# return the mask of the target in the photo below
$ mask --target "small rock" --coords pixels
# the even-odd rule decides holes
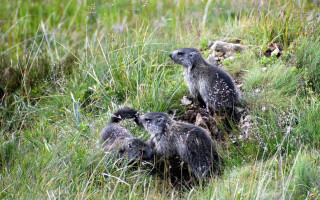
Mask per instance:
[[[183,96],[183,99],[181,100],[181,104],[185,106],[193,104],[192,103],[192,101],[190,99],[189,100],[187,96]]]
[[[225,38],[220,41],[225,42],[237,44],[240,44],[242,40],[237,38]]]
[[[256,93],[260,93],[262,91],[258,88],[253,91]]]
[[[198,114],[197,112],[195,125],[199,126],[205,129],[210,133],[208,126],[207,127],[206,123],[199,112]]]
[[[235,56],[231,56],[227,59],[232,60],[236,59],[235,58]]]
[[[239,84],[235,86],[238,88],[241,89],[243,86],[243,84]]]
[[[274,43],[270,45],[265,52],[261,52],[261,56],[272,57],[270,56],[276,55],[277,58],[281,57],[283,54],[283,48],[282,44],[278,43]]]
[[[203,124],[203,120],[200,114],[201,113],[197,113],[195,125],[199,126],[202,122]]]
[[[221,52],[223,54],[221,55],[230,54],[227,56],[229,56],[233,53],[237,53],[245,51],[247,48],[248,47],[238,44],[234,44],[225,42],[217,41],[216,41],[211,48],[211,51]]]
[[[224,53],[222,52],[215,52],[215,57],[223,57]]]
[[[264,72],[268,69],[265,67],[264,67],[260,70],[263,72]]]
[[[217,65],[218,64],[217,61],[218,60],[215,56],[214,53],[210,55],[209,54],[207,61],[211,64]]]
[[[238,113],[241,113],[245,111],[245,109],[239,107],[235,107],[235,111]]]
[[[280,52],[281,51],[277,48],[275,48],[275,49],[271,54],[271,56],[278,56],[278,55]]]
[[[231,57],[232,56],[234,52],[228,51],[230,52],[225,52],[227,53],[223,56],[226,58]]]
[[[243,138],[243,135],[239,135],[238,138],[238,140],[243,140],[244,136]]]

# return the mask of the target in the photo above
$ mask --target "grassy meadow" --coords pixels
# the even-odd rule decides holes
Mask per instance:
[[[0,10],[0,199],[320,199],[320,15],[320,2],[311,0],[272,0],[266,1],[238,0],[172,0],[157,1],[153,0],[51,0],[1,0]],[[213,178],[206,184],[201,184],[188,189],[177,189],[166,180],[158,177],[144,167],[134,170],[119,161],[111,155],[100,153],[99,132],[108,122],[111,113],[121,105],[133,107],[143,112],[155,111],[166,112],[176,109],[182,112],[185,108],[180,105],[181,98],[189,93],[183,78],[183,68],[172,63],[168,55],[173,50],[183,47],[202,48],[205,57],[209,56],[208,43],[225,37],[241,39],[241,43],[249,47],[247,51],[223,62],[225,70],[240,81],[248,124],[246,139],[226,140],[224,145],[218,143],[226,163],[222,177]],[[272,43],[282,44],[284,54],[279,58],[261,56]],[[135,136],[146,140],[149,134],[129,121],[125,125]],[[237,138],[244,134],[236,124],[231,133]]]

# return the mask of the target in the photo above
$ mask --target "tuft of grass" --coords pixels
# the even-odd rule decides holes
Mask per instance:
[[[145,1],[103,1],[99,0],[77,1],[2,1],[0,13],[0,124],[0,199],[45,199],[49,198],[76,199],[180,199],[233,199],[237,198],[264,199],[278,199],[319,198],[319,121],[319,32],[318,7],[308,0],[273,1],[261,2],[251,1]],[[165,179],[161,179],[151,171],[152,165],[130,166],[111,155],[100,152],[99,132],[108,123],[111,113],[121,105],[131,106],[144,112],[155,111],[169,112],[173,109],[183,110],[179,100],[189,92],[183,80],[183,68],[172,64],[168,55],[172,50],[184,47],[204,48],[209,40],[226,37],[239,38],[249,47],[247,52],[224,61],[225,69],[241,82],[244,102],[250,130],[248,139],[233,141],[227,140],[219,147],[226,160],[223,176],[211,179],[208,183],[178,190]],[[272,43],[281,43],[284,48],[284,55],[281,59],[260,57],[261,53]],[[121,124],[132,131],[135,136],[147,140],[148,134],[131,122]],[[230,131],[236,138],[244,134],[236,124]]]
[[[300,151],[296,154],[289,157],[285,157],[277,153],[270,158],[263,161],[258,161],[252,164],[246,164],[241,167],[229,169],[227,175],[225,175],[220,179],[213,179],[210,185],[198,189],[190,191],[190,198],[197,198],[206,199],[210,198],[217,199],[265,199],[274,199],[279,198],[283,199],[292,198],[307,198],[311,196],[314,198],[319,198],[318,182],[319,168],[314,164],[310,165],[306,168],[305,164],[310,164],[311,159],[309,153]],[[304,190],[299,189],[304,186]],[[316,154],[311,155],[316,157]],[[306,172],[308,168],[310,171]],[[309,183],[309,187],[306,185]],[[298,183],[299,187],[296,187]]]
[[[318,177],[319,173],[319,166],[318,164],[319,160],[319,156],[318,152],[313,152],[310,154],[305,154],[300,156],[294,168],[295,176],[295,184],[296,186],[295,191],[299,198],[303,198],[307,196],[309,196],[316,199],[320,197],[320,181]]]
[[[278,43],[282,44],[285,49],[292,43],[297,41],[295,40],[301,36],[299,35],[305,35],[309,34],[309,26],[307,23],[307,16],[303,14],[304,9],[307,4],[306,1],[301,2],[292,0],[288,1],[270,1],[264,2],[260,5],[260,9],[251,13],[253,15],[248,21],[246,26],[244,26],[243,32],[249,32],[249,39],[251,44],[262,45],[262,50],[266,50],[267,46],[273,43]],[[252,17],[257,14],[260,17]]]
[[[318,50],[320,46],[320,37],[319,39],[320,32],[316,31],[314,34],[319,37],[309,36],[308,36],[299,41],[300,45],[297,45],[296,49],[297,57],[297,67],[301,68],[304,72],[303,74],[305,85],[305,92],[311,94],[309,93],[313,93],[320,94],[320,86],[319,82],[320,82],[319,78],[320,72],[320,54]]]

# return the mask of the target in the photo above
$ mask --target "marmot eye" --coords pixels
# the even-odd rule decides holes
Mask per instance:
[[[181,55],[183,55],[185,53],[180,51],[176,54]]]

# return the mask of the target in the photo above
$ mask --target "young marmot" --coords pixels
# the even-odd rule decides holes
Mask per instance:
[[[100,133],[100,142],[101,140],[103,150],[107,152],[118,152],[119,156],[122,157],[127,156],[128,160],[132,161],[133,160],[148,160],[152,159],[154,154],[152,148],[147,144],[141,140],[136,138],[125,128],[117,123],[124,119],[133,118],[137,115],[136,111],[132,109],[124,107],[116,111],[112,116],[108,126],[104,127]]]
[[[225,109],[232,108],[239,101],[240,97],[240,93],[236,87],[233,80],[229,74],[228,74],[219,67],[208,63],[197,49],[191,48],[183,48],[178,50],[174,51],[170,54],[171,59],[176,63],[181,65],[185,67],[185,72],[184,77],[186,81],[190,91],[190,97],[197,100],[206,106],[208,111],[210,109],[215,112],[223,111]]]
[[[177,155],[184,162],[188,163],[192,173],[196,178],[201,179],[209,177],[213,174],[219,174],[222,160],[218,153],[214,142],[205,130],[200,127],[188,123],[178,122],[172,119],[168,114],[160,112],[151,112],[140,116],[136,120],[137,123],[145,128],[149,132],[151,136],[148,142],[157,155],[163,156],[167,158],[172,157]]]

